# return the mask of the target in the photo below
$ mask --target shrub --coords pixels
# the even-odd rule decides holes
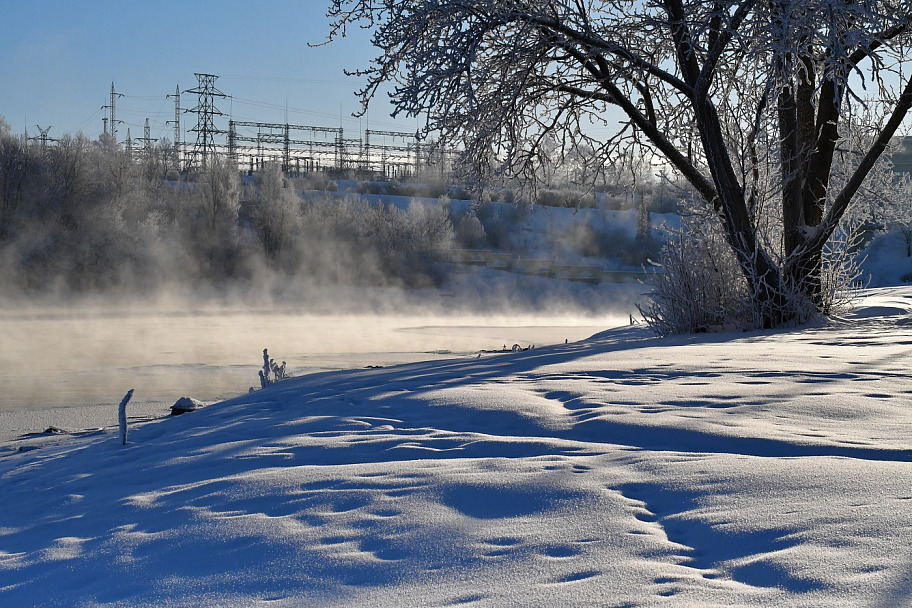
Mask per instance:
[[[750,303],[758,301],[748,289],[756,289],[760,283],[759,279],[748,280],[739,266],[732,249],[725,241],[717,218],[711,214],[687,217],[679,230],[671,230],[661,253],[661,263],[653,264],[651,301],[639,310],[649,325],[659,336],[720,330],[759,329],[771,311],[756,308]],[[824,250],[820,278],[820,304],[816,305],[807,296],[806,286],[783,283],[781,300],[788,303],[788,315],[798,323],[806,322],[818,314],[832,315],[850,309],[864,286],[857,251],[861,231],[851,226],[838,232]],[[780,267],[787,267],[788,260],[780,261]]]
[[[652,330],[660,336],[708,331],[746,325],[750,316],[747,309],[748,295],[740,268],[730,248],[724,240],[721,230],[712,218],[692,218],[676,230],[670,230],[661,254],[661,262],[653,264],[650,279],[652,286],[651,301],[639,310]]]

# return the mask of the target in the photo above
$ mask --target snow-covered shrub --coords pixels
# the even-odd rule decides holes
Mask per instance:
[[[863,227],[858,224],[852,224],[837,231],[824,248],[821,269],[820,287],[822,294],[820,312],[827,315],[840,313],[853,308],[863,289],[868,285],[870,278],[864,274],[862,268],[865,258],[859,252],[859,245],[864,237]]]
[[[271,359],[268,353],[268,349],[263,349],[263,367],[258,372],[261,388],[265,389],[270,384],[277,382],[286,378],[286,363],[284,360],[280,366],[274,359]]]
[[[579,255],[613,260],[625,266],[639,267],[658,254],[657,246],[651,236],[640,238],[626,226],[608,223],[597,223],[581,220],[552,231],[549,237],[558,247]]]
[[[439,278],[436,264],[454,244],[454,231],[447,211],[444,207],[434,204],[429,204],[413,199],[405,212],[394,206],[374,208],[383,230],[373,236],[373,241],[379,244],[383,252],[384,269],[391,276],[397,276],[407,280],[408,284],[419,285],[438,282]]]
[[[270,358],[268,354],[268,349],[264,348],[263,353],[263,368],[258,372],[261,388],[265,389],[272,381],[270,376],[271,372]]]
[[[639,310],[653,332],[661,336],[708,331],[725,328],[744,327],[750,323],[751,316],[747,306],[748,298],[746,283],[736,260],[716,223],[711,218],[696,216],[687,219],[680,229],[670,230],[661,253],[661,260],[653,265],[650,280],[652,286],[651,301]]]
[[[454,232],[445,206],[412,201],[406,211],[392,205],[370,204],[358,196],[340,198],[318,197],[310,200],[303,206],[302,235],[303,242],[301,272],[318,279],[341,283],[383,285],[424,286],[438,281],[437,267],[454,243]]]
[[[451,248],[453,244],[453,228],[449,218],[449,214],[444,206],[427,203],[412,199],[405,214],[405,241],[403,245],[403,250],[406,255],[424,254]]]
[[[476,216],[482,224],[488,243],[491,247],[509,249],[511,238],[515,236],[515,228],[525,217],[527,210],[526,206],[517,204],[513,205],[486,202],[476,206],[475,211]]]
[[[543,206],[575,208],[593,208],[597,206],[596,198],[593,194],[567,188],[560,189],[543,189],[538,191],[536,197],[536,204]]]
[[[747,280],[732,251],[725,241],[717,219],[711,214],[697,214],[684,219],[681,229],[670,230],[661,253],[661,262],[653,264],[651,301],[639,310],[647,323],[659,336],[720,330],[759,329],[772,312],[750,305],[758,300],[748,290],[762,288],[760,279]],[[806,322],[817,314],[836,314],[852,306],[864,284],[857,248],[860,231],[850,226],[839,231],[823,251],[817,305],[806,296],[807,286],[782,282],[780,296],[789,317],[798,323]]]
[[[459,214],[455,229],[456,239],[462,247],[471,249],[476,248],[480,248],[486,244],[486,236],[484,228],[478,218],[478,217],[470,213]]]

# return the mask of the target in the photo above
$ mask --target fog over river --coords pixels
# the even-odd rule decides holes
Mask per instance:
[[[116,405],[130,387],[135,390],[129,413],[140,418],[166,415],[171,404],[182,395],[211,402],[246,393],[249,387],[257,385],[264,347],[277,362],[285,361],[290,375],[474,355],[479,352],[579,340],[628,320],[617,316],[580,316],[553,313],[493,314],[303,314],[292,308],[175,307],[165,310],[109,306],[3,308],[0,314],[0,439],[8,439],[22,433],[40,431],[53,424],[70,430],[116,424]]]

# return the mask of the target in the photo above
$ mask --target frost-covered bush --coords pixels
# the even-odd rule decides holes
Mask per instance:
[[[867,287],[870,277],[863,272],[864,255],[859,253],[861,243],[865,237],[863,227],[858,224],[851,224],[838,230],[824,248],[821,269],[820,287],[822,294],[820,312],[827,315],[842,313],[853,308],[863,288]]]
[[[746,326],[750,317],[748,310],[746,285],[735,258],[716,225],[710,218],[695,217],[684,223],[680,229],[669,231],[659,262],[653,265],[650,280],[652,287],[650,303],[640,308],[641,314],[654,332],[661,336]]]
[[[609,259],[626,266],[640,267],[658,254],[656,242],[650,235],[640,239],[637,234],[624,225],[602,224],[594,224],[590,221],[580,220],[553,232],[549,237],[559,247],[582,256]]]
[[[336,182],[330,179],[330,177],[325,171],[315,171],[295,180],[297,187],[301,190],[311,190],[329,192],[334,192],[338,190],[338,186]]]
[[[483,247],[486,243],[486,234],[483,226],[476,215],[468,212],[459,214],[455,229],[456,238],[461,247],[472,249]]]
[[[543,206],[575,208],[595,208],[597,205],[596,197],[591,193],[565,188],[560,189],[543,189],[537,192],[536,199],[537,204]]]
[[[479,205],[475,208],[476,216],[482,225],[488,242],[491,247],[509,249],[511,245],[511,240],[516,234],[515,227],[522,221],[526,214],[528,207],[521,205],[512,205],[497,203],[486,202]]]
[[[732,249],[725,241],[717,219],[710,213],[686,217],[679,230],[669,230],[659,263],[653,264],[650,280],[652,284],[651,301],[639,310],[649,325],[659,336],[710,331],[761,328],[770,311],[757,309],[750,290],[763,287],[760,280],[746,276],[739,266]],[[803,323],[818,314],[835,314],[851,308],[864,284],[857,249],[860,231],[852,227],[839,231],[823,251],[819,281],[820,293],[816,304],[805,295],[805,286],[785,283],[782,287],[781,300],[788,303],[790,317],[797,323]]]
[[[280,366],[274,359],[271,359],[268,353],[268,349],[263,349],[263,366],[258,372],[261,388],[264,389],[270,384],[277,382],[286,378],[286,363],[284,360]]]

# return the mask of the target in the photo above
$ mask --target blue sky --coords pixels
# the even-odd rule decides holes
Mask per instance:
[[[286,122],[297,124],[337,127],[341,124],[354,137],[363,128],[414,131],[417,120],[391,120],[391,108],[384,98],[372,105],[367,121],[350,117],[360,107],[354,93],[360,82],[343,74],[343,68],[366,67],[375,51],[363,31],[319,49],[307,45],[323,41],[329,28],[325,16],[328,0],[270,0],[266,2],[139,0],[6,0],[0,7],[0,113],[20,135],[27,127],[31,136],[37,133],[36,125],[51,127],[51,137],[81,131],[92,139],[101,134],[112,81],[123,97],[117,98],[118,138],[142,136],[145,119],[149,117],[153,138],[173,137],[173,100],[165,98],[179,85],[182,92],[196,87],[195,71],[219,75],[216,87],[233,98],[221,100],[216,107],[227,115],[217,126],[227,129],[228,114],[235,119],[264,122]],[[183,108],[195,107],[197,96],[185,92],[180,100]],[[186,131],[196,125],[195,114],[182,115]]]
[[[104,105],[109,102],[111,82],[123,96],[117,99],[118,137],[123,142],[129,127],[132,138],[141,138],[146,117],[150,120],[152,138],[173,138],[174,103],[165,96],[173,94],[178,84],[183,92],[196,87],[195,71],[218,75],[217,87],[232,98],[219,101],[218,107],[226,116],[215,125],[227,129],[228,115],[237,120],[285,123],[320,126],[345,128],[347,137],[356,137],[365,128],[414,132],[419,122],[415,119],[390,119],[391,107],[383,90],[364,120],[350,116],[360,108],[354,93],[362,82],[343,74],[343,68],[366,67],[375,53],[367,33],[356,28],[349,37],[315,49],[307,45],[324,41],[329,28],[325,13],[330,0],[268,0],[260,2],[223,0],[0,0],[0,113],[18,134],[37,135],[37,125],[51,128],[51,137],[80,131],[93,139],[103,131]],[[182,117],[184,132],[196,126],[196,115],[184,113]],[[195,107],[196,95],[184,93],[180,102],[184,109]],[[194,139],[196,134],[186,133],[185,141]]]

